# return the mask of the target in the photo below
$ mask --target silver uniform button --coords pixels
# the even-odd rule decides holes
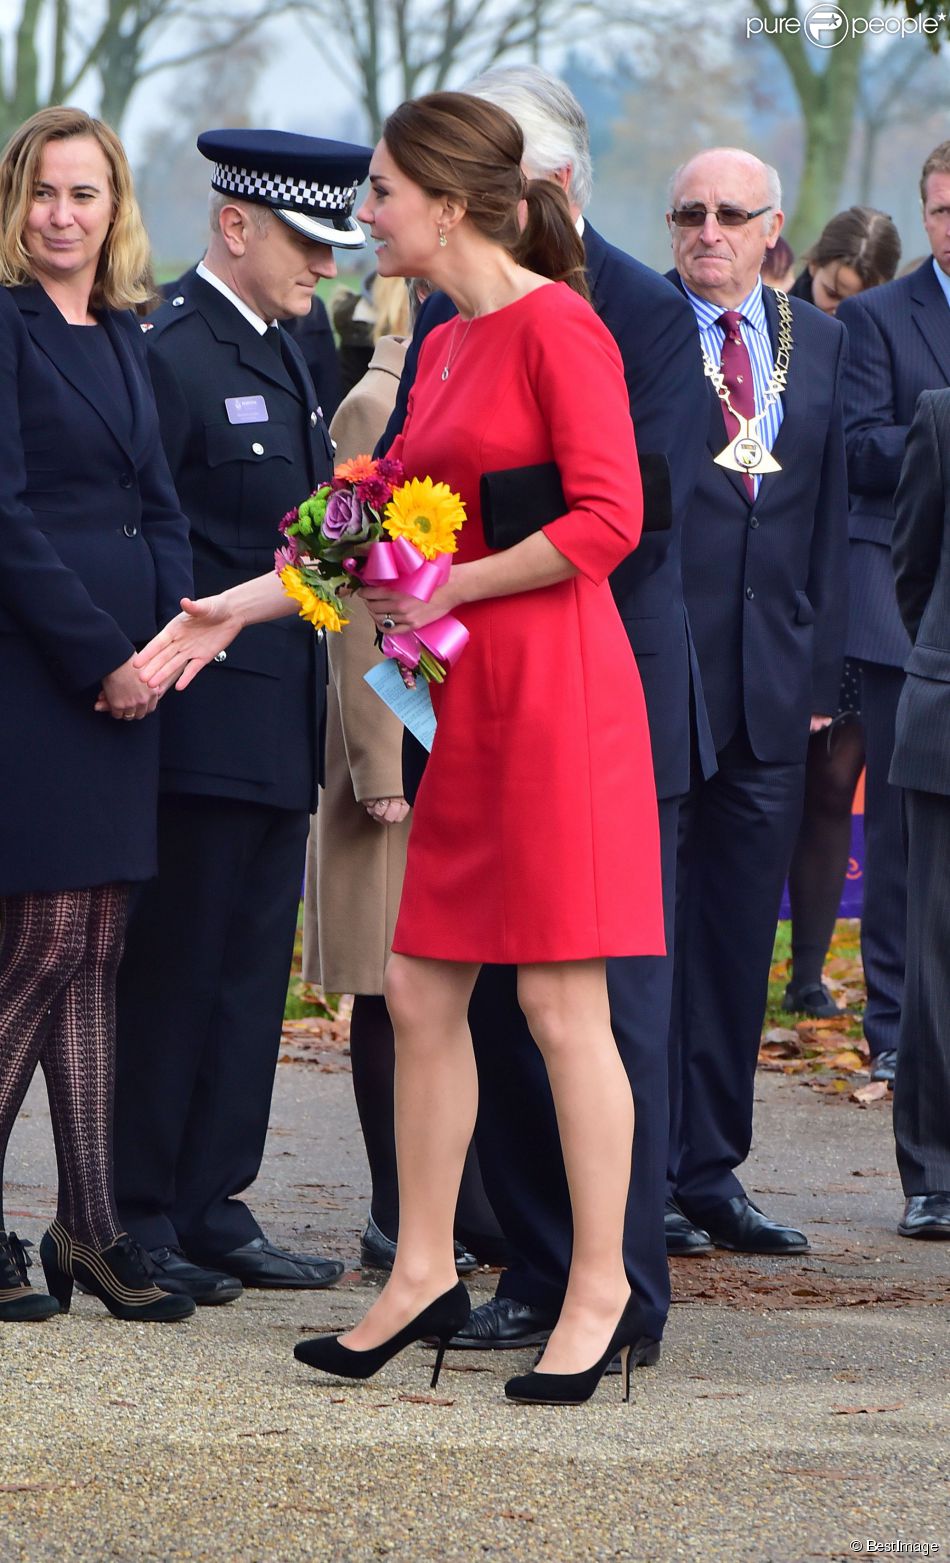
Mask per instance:
[[[264,452],[264,446],[258,442],[253,442],[251,448],[253,453],[257,455],[262,455]]]
[[[311,426],[316,426],[318,420],[318,416],[316,412],[312,410],[310,417]]]
[[[322,641],[325,637],[325,632],[323,628],[319,628],[317,632],[317,638]]]
[[[179,307],[185,304],[185,297],[182,295],[177,295],[172,301],[173,307]]]
[[[227,659],[227,650],[222,650],[213,657],[214,663],[223,664]]]

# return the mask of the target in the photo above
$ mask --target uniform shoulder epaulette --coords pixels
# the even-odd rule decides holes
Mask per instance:
[[[193,303],[184,293],[178,292],[171,298],[164,301],[145,321],[141,322],[141,327],[144,332],[154,331],[161,333],[176,322],[189,317],[193,309]]]

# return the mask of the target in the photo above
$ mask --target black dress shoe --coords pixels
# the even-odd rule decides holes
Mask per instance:
[[[468,1322],[451,1338],[450,1349],[475,1350],[509,1350],[544,1345],[558,1320],[556,1314],[509,1297],[495,1296],[487,1303],[472,1310]]]
[[[344,1264],[340,1261],[293,1253],[279,1248],[262,1236],[226,1254],[201,1259],[197,1256],[190,1262],[208,1265],[240,1280],[245,1287],[285,1289],[317,1289],[331,1286],[344,1272]]]
[[[905,1237],[927,1239],[950,1240],[950,1190],[907,1197],[903,1216],[898,1226],[898,1232]]]
[[[872,1056],[870,1060],[870,1077],[872,1081],[884,1081],[892,1088],[895,1078],[898,1054],[896,1049],[886,1049]]]
[[[214,1305],[228,1303],[240,1296],[243,1290],[242,1282],[233,1275],[195,1265],[186,1259],[181,1249],[176,1247],[161,1247],[149,1251],[155,1284],[164,1292],[189,1296],[198,1305]]]
[[[800,984],[789,983],[785,991],[782,1006],[785,1011],[793,1013],[802,1013],[814,1018],[839,1018],[845,1016],[846,1010],[836,1005],[827,987],[822,982],[814,983]]]
[[[361,1237],[360,1252],[361,1267],[388,1272],[392,1270],[396,1252],[396,1242],[383,1233],[370,1214],[364,1231]],[[461,1242],[454,1243],[456,1272],[460,1275],[468,1274],[478,1268],[479,1262],[473,1253],[469,1252]]]
[[[695,1256],[712,1252],[712,1242],[707,1231],[691,1222],[674,1201],[667,1201],[664,1218],[667,1254],[673,1256]]]
[[[768,1218],[742,1194],[702,1212],[700,1219],[714,1244],[718,1247],[736,1251],[780,1256],[804,1252],[809,1249],[808,1240],[801,1231],[784,1226]]]

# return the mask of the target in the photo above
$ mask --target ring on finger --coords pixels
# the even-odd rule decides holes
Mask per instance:
[[[381,626],[384,630],[391,631],[395,629],[395,621],[391,615],[387,614],[381,621]]]

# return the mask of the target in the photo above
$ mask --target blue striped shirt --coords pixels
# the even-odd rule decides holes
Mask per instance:
[[[754,289],[737,308],[741,317],[740,334],[749,352],[752,367],[754,396],[757,411],[762,408],[766,398],[766,392],[774,367],[774,354],[768,327],[761,280],[757,279]],[[703,350],[714,365],[720,365],[725,332],[717,322],[724,312],[722,306],[699,297],[684,283],[685,292],[696,316]],[[780,397],[755,426],[754,433],[768,450],[772,450],[785,411]],[[751,474],[756,496],[763,476]]]

